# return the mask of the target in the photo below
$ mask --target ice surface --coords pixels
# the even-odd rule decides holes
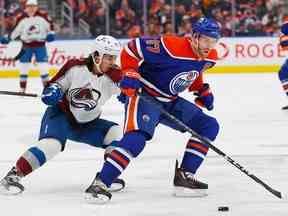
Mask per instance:
[[[111,202],[101,206],[86,204],[83,198],[83,192],[92,180],[95,174],[102,166],[103,151],[83,144],[67,142],[67,150],[23,180],[26,190],[21,196],[0,196],[0,215],[57,216],[61,215],[76,216],[100,216],[105,215],[130,216],[146,216],[150,215],[165,216],[219,216],[223,215],[240,216],[288,216],[288,201],[278,199],[230,164],[211,151],[198,174],[198,178],[209,183],[209,196],[204,198],[177,198],[172,196],[172,181],[174,170],[175,158],[181,159],[187,139],[190,134],[181,134],[163,126],[159,126],[156,131],[154,139],[148,143],[142,155],[130,164],[123,176],[127,182],[127,188],[122,192],[114,194]],[[288,104],[280,85],[276,74],[207,74],[206,79],[211,84],[215,97],[215,111],[209,113],[217,118],[221,125],[221,131],[218,138],[214,144],[251,172],[274,188],[286,194],[288,179],[288,131],[288,111],[282,111],[281,107]],[[46,107],[40,103],[39,98],[27,98],[12,96],[0,96],[0,127],[1,131],[0,172],[0,177],[4,176],[22,153],[37,140],[41,116]],[[114,99],[107,104],[104,116],[121,123],[123,107]],[[18,79],[0,79],[0,90],[18,90]],[[39,79],[29,79],[27,92],[40,93],[41,85]],[[225,213],[217,212],[218,206],[229,206],[230,211]],[[185,93],[183,97],[192,99],[192,95]]]

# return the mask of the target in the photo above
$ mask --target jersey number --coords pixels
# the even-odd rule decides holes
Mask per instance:
[[[147,45],[146,49],[149,51],[157,54],[160,53],[160,41],[155,39],[150,39],[152,40],[146,40],[146,45]]]

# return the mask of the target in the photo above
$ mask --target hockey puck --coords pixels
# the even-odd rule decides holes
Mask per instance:
[[[218,211],[229,211],[229,207],[227,206],[220,206],[219,208],[218,206]]]

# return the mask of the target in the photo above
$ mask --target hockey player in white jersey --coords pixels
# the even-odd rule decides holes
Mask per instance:
[[[116,39],[110,36],[100,35],[95,39],[93,50],[88,58],[72,60],[68,61],[59,71],[47,84],[42,93],[42,101],[48,106],[42,119],[39,137],[39,141],[20,156],[15,165],[0,182],[0,192],[7,194],[17,194],[24,191],[24,187],[20,182],[21,178],[26,176],[41,166],[60,152],[64,150],[67,139],[87,144],[101,148],[105,148],[109,146],[113,146],[114,141],[119,140],[122,135],[122,131],[118,124],[114,122],[100,118],[102,107],[105,103],[112,95],[120,93],[118,82],[122,79],[121,72],[115,64],[116,58],[120,52],[121,45]],[[112,185],[111,190],[121,190],[125,185],[124,181],[120,179],[116,179]]]
[[[25,11],[16,16],[16,23],[13,29],[8,38],[6,37],[1,37],[0,42],[6,44],[11,40],[15,40],[19,38],[22,42],[23,46],[21,51],[19,68],[20,70],[20,92],[25,92],[26,90],[28,75],[28,73],[31,68],[31,63],[33,55],[35,55],[38,69],[39,68],[43,85],[44,87],[49,79],[48,70],[48,58],[46,46],[45,47],[46,42],[50,42],[55,40],[54,27],[52,22],[48,15],[45,11],[39,9],[37,4],[37,0],[27,0],[25,7]]]

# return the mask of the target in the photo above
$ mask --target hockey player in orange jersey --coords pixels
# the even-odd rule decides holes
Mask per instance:
[[[220,36],[220,27],[214,20],[203,17],[199,19],[193,27],[192,37],[184,37],[168,36],[148,38],[137,38],[130,41],[121,52],[121,67],[124,77],[120,83],[122,94],[121,100],[125,103],[125,111],[124,134],[123,138],[119,141],[117,147],[107,155],[107,158],[99,175],[92,184],[86,191],[87,195],[96,202],[108,201],[112,196],[107,196],[107,189],[110,185],[125,169],[133,158],[137,157],[143,150],[147,141],[153,137],[155,129],[159,124],[163,124],[173,129],[182,132],[186,132],[183,128],[168,119],[154,106],[146,102],[142,97],[146,97],[150,99],[155,103],[183,122],[200,135],[212,141],[215,140],[219,130],[219,125],[216,119],[204,113],[200,107],[212,110],[213,106],[214,97],[208,83],[204,83],[203,78],[203,72],[208,68],[212,67],[216,62],[217,56],[217,52],[214,48]],[[177,161],[176,166],[174,179],[175,195],[183,195],[182,191],[187,191],[190,196],[205,196],[209,185],[196,179],[195,174],[205,158],[209,148],[205,143],[195,137],[191,137],[186,144],[185,152],[179,168]],[[193,92],[196,96],[194,104],[178,95],[186,89]],[[137,93],[140,88],[142,89],[142,96]]]
[[[288,59],[286,59],[286,60],[282,66],[278,73],[280,82],[281,82],[283,90],[288,98]],[[283,23],[281,27],[280,44],[282,49],[284,49],[288,50],[288,17],[287,15],[284,19]],[[288,109],[288,105],[281,108],[284,110],[286,110]]]

